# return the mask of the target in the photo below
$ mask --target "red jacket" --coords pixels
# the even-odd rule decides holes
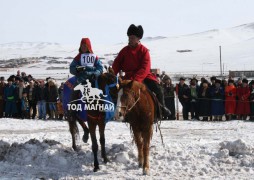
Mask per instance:
[[[147,78],[155,81],[158,82],[155,76],[150,72],[151,66],[151,61],[149,51],[146,47],[139,43],[137,47],[133,48],[129,46],[124,47],[119,53],[115,60],[114,61],[112,67],[116,75],[121,69],[125,74],[124,79],[133,80],[140,82],[143,82],[144,79]]]
[[[249,103],[250,90],[248,86],[246,87],[241,87],[237,88],[237,92],[238,100],[237,105],[236,114],[241,115],[249,115],[250,113],[250,101]]]

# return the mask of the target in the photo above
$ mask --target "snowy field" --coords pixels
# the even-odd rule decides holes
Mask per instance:
[[[79,140],[80,149],[78,152],[74,152],[71,147],[71,137],[68,131],[68,123],[65,121],[46,121],[32,120],[0,119],[0,179],[231,179],[254,179],[254,123],[246,121],[212,122],[188,121],[162,121],[161,126],[165,147],[162,146],[160,135],[155,128],[151,145],[150,158],[151,176],[142,176],[142,169],[138,168],[136,148],[132,141],[128,124],[113,122],[109,122],[106,127],[106,150],[111,163],[104,165],[99,153],[100,171],[93,173],[93,157],[91,149],[91,142],[89,138],[88,145]]]

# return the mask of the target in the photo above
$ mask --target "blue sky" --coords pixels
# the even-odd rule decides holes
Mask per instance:
[[[47,42],[55,42],[63,44],[75,44],[79,43],[82,37],[89,37],[93,43],[100,44],[114,44],[127,41],[126,31],[130,24],[142,25],[144,29],[144,36],[172,36],[192,33],[215,29],[225,28],[240,25],[246,23],[254,22],[254,0],[158,0],[154,1],[142,0],[130,0],[126,1],[116,0],[93,0],[89,1],[83,0],[0,0],[0,44],[19,41],[30,42],[36,42],[40,41]]]

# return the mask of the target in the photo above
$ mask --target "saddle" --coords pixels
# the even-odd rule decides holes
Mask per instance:
[[[153,93],[148,87],[147,89],[153,100],[155,105],[154,108],[155,108],[154,111],[155,112],[154,119],[155,119],[154,122],[155,123],[159,120],[157,119],[161,119],[163,118],[161,109],[160,107],[161,105],[156,96],[155,93]]]

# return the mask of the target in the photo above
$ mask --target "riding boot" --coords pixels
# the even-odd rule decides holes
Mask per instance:
[[[167,117],[171,115],[171,111],[165,106],[164,94],[163,94],[162,90],[157,91],[160,93],[156,94],[156,96],[160,104],[160,106],[163,117]]]
[[[148,89],[155,93],[160,105],[160,107],[162,114],[163,117],[167,117],[171,115],[171,112],[170,111],[165,105],[163,90],[162,87],[155,81],[147,78],[144,80],[144,84],[148,87]]]

